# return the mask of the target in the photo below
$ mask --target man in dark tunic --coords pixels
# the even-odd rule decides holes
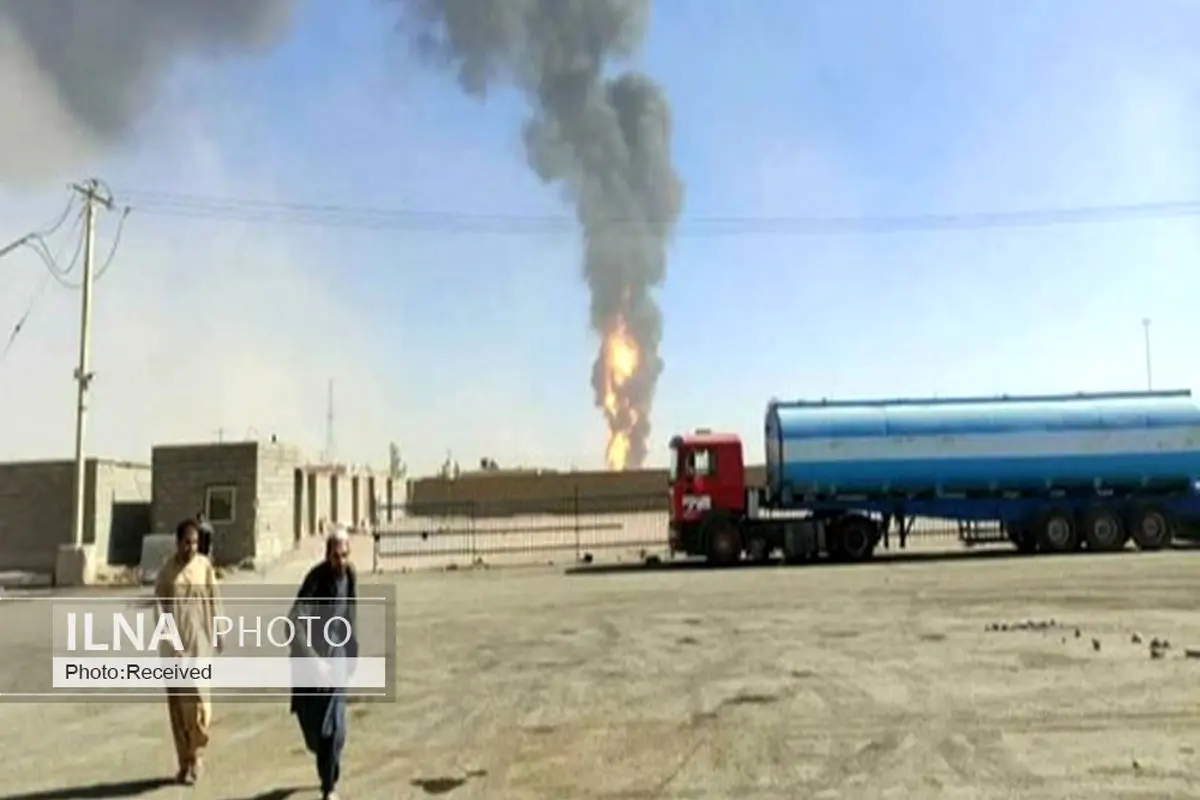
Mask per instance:
[[[326,659],[328,676],[336,680],[338,675],[345,677],[347,660],[357,658],[358,641],[354,631],[356,619],[356,574],[349,560],[349,536],[339,528],[327,537],[325,560],[313,567],[304,578],[292,610],[297,632],[292,651],[293,657]],[[296,716],[307,748],[315,757],[322,796],[326,800],[335,800],[341,769],[341,759],[347,736],[347,700],[343,683],[339,686],[293,686],[291,712]],[[337,647],[324,636],[326,621],[338,617],[347,620],[350,627],[348,642]],[[336,621],[331,627],[329,638],[336,642],[346,638],[346,633]],[[304,632],[308,625],[301,616],[318,617],[312,623],[313,641],[309,642]]]

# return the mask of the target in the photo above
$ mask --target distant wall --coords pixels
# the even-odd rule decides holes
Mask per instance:
[[[408,481],[406,513],[415,516],[433,516],[449,514],[471,514],[477,516],[510,516],[528,514],[614,513],[665,510],[669,476],[667,470],[652,469],[620,472],[600,471],[572,472],[480,472],[465,473],[456,478],[427,477]],[[764,467],[750,466],[745,476],[749,485],[763,485]]]
[[[94,505],[97,550],[103,560],[106,551],[108,565],[135,566],[140,563],[143,538],[150,533],[152,525],[152,472],[149,465],[99,461],[91,468],[94,472],[92,498]]]
[[[179,522],[204,511],[210,495],[233,500],[232,513],[218,519],[211,508],[207,513],[214,529],[213,558],[220,565],[236,564],[252,557],[261,566],[291,551],[303,537],[320,534],[331,521],[351,526],[387,520],[387,503],[404,493],[387,474],[360,467],[306,464],[298,448],[274,440],[160,445],[153,448],[150,466],[90,458],[85,465],[85,543],[94,545],[99,564],[136,566],[140,563],[143,538],[149,533],[172,533]],[[0,570],[53,573],[60,546],[70,542],[73,517],[74,473],[72,461],[62,460],[0,464]],[[228,510],[220,501],[212,507]]]
[[[53,573],[59,547],[71,542],[74,502],[74,463],[68,460],[0,463],[0,569]],[[88,459],[85,466],[84,543],[94,545],[100,563],[119,564],[136,563],[143,537],[149,529],[150,468],[145,465],[99,459]]]
[[[291,551],[304,534],[302,509],[303,505],[302,455],[298,447],[276,442],[270,442],[257,445],[255,472],[255,520],[252,555],[258,563],[268,563]]]
[[[232,489],[234,498],[232,520],[211,520],[214,529],[213,558],[217,564],[233,564],[255,555],[255,521],[257,502],[257,475],[259,446],[257,442],[236,442],[171,445],[161,445],[153,448],[153,511],[154,533],[170,533],[181,520],[192,518],[204,508],[209,488]]]

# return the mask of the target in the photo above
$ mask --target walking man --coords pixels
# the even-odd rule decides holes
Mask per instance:
[[[322,796],[326,800],[335,800],[342,754],[347,739],[347,702],[344,678],[348,674],[347,660],[357,658],[358,642],[354,629],[356,618],[356,575],[350,559],[350,536],[340,527],[335,527],[326,540],[325,559],[310,570],[303,581],[292,609],[292,616],[299,632],[308,627],[299,621],[304,616],[317,618],[308,629],[315,632],[312,643],[298,634],[293,640],[293,658],[322,659],[325,686],[304,686],[313,681],[306,671],[303,680],[293,688],[290,712],[296,716],[307,748],[315,757]],[[334,618],[345,619],[349,625],[348,638],[344,645],[336,646],[324,638],[325,623]],[[347,638],[341,631],[329,637],[338,641]]]
[[[172,615],[183,651],[175,652],[172,644],[164,642],[159,656],[174,659],[206,659],[221,651],[221,642],[213,639],[214,618],[221,613],[215,572],[209,558],[199,553],[200,527],[194,520],[186,520],[178,525],[176,531],[176,552],[161,568],[156,578],[155,594],[158,613]],[[169,716],[177,758],[177,782],[193,785],[200,776],[202,755],[208,743],[212,717],[208,688],[194,687],[168,687],[167,692]]]

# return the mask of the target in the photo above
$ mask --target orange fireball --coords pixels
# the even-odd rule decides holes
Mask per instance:
[[[629,333],[624,318],[618,314],[607,332],[601,345],[601,353],[603,368],[603,405],[609,430],[605,457],[609,470],[626,470],[631,443],[632,426],[637,420],[636,410],[632,408],[629,398],[623,390],[636,373],[640,365],[641,355],[637,342]]]

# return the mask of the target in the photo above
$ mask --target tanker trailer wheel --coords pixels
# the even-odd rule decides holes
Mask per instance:
[[[743,539],[740,529],[734,520],[724,514],[713,514],[706,519],[702,528],[708,563],[714,566],[729,566],[736,563],[740,560],[743,548]]]
[[[1042,514],[1038,522],[1037,531],[1039,548],[1045,553],[1064,553],[1076,551],[1079,546],[1080,540],[1074,514],[1068,509],[1052,509]]]
[[[1174,537],[1174,524],[1168,512],[1157,506],[1150,505],[1136,507],[1129,513],[1129,528],[1131,536],[1139,550],[1148,551],[1160,550],[1169,545]]]
[[[871,558],[879,536],[878,528],[872,521],[864,517],[850,516],[837,521],[830,526],[828,544],[829,554],[832,559],[841,562],[862,562]]]
[[[1083,537],[1089,551],[1094,552],[1115,552],[1124,549],[1129,537],[1125,524],[1120,515],[1111,509],[1102,506],[1089,509],[1083,518]]]

